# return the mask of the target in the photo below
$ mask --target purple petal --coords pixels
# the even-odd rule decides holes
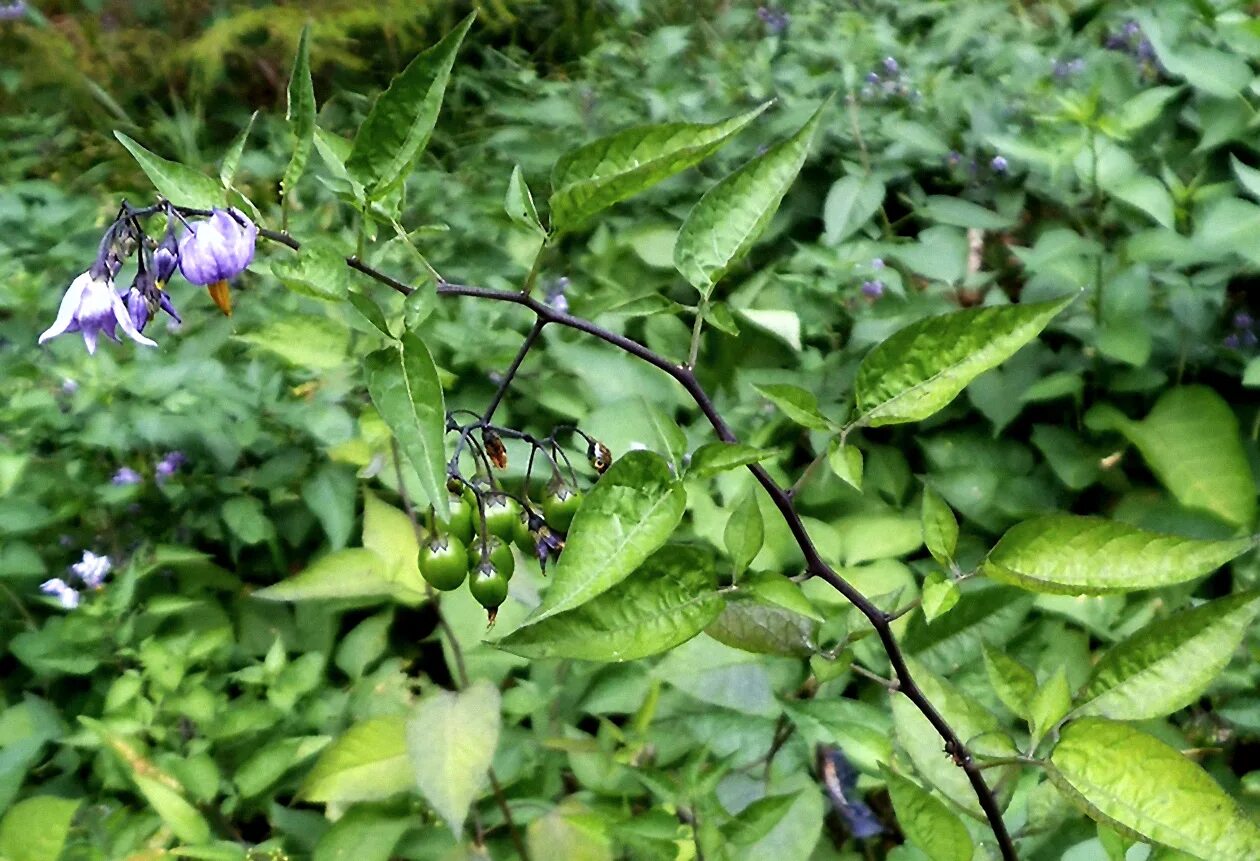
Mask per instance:
[[[60,304],[57,316],[53,324],[39,336],[38,343],[42,344],[52,338],[69,331],[75,331],[70,327],[75,325],[77,312],[85,290],[92,281],[91,277],[87,272],[77,277],[67,290]]]

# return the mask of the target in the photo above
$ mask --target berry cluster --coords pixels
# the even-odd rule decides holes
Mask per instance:
[[[563,434],[572,434],[585,441],[587,462],[598,475],[607,470],[613,460],[607,446],[574,427],[556,428],[546,439],[491,424],[480,417],[461,426],[453,414],[448,416],[448,432],[458,433],[455,451],[447,470],[448,520],[441,524],[428,512],[429,533],[420,549],[418,564],[423,578],[435,589],[448,592],[459,588],[467,581],[472,596],[486,609],[491,626],[507,596],[509,582],[516,568],[512,545],[537,559],[545,575],[547,563],[559,557],[564,548],[566,535],[583,498],[576,472],[557,438]],[[505,438],[526,443],[531,450],[520,494],[507,491],[495,475],[509,466]],[[531,497],[532,474],[541,454],[551,473],[537,500]],[[465,478],[459,470],[460,459],[468,451],[475,466],[473,477]]]

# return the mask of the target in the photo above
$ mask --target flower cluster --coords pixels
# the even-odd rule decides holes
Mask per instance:
[[[141,210],[123,204],[118,217],[103,235],[96,259],[88,270],[75,279],[63,297],[54,323],[38,337],[40,344],[67,332],[81,332],[89,353],[94,353],[101,333],[118,342],[117,330],[144,346],[157,346],[143,331],[160,309],[170,316],[178,325],[181,321],[165,288],[177,268],[190,283],[208,287],[212,300],[226,315],[232,313],[228,281],[240,274],[253,259],[258,228],[238,210],[213,210],[207,219],[189,223],[180,209],[163,202]],[[160,213],[168,218],[164,238],[158,243],[146,235],[140,225],[142,219]],[[116,293],[114,282],[126,258],[137,255],[137,273],[128,289]],[[176,221],[183,225],[182,235],[176,235]]]
[[[1158,77],[1163,70],[1156,56],[1152,43],[1145,37],[1139,24],[1135,21],[1127,21],[1120,30],[1109,33],[1103,45],[1106,49],[1125,54],[1133,59],[1143,77],[1153,79]]]
[[[1234,350],[1249,349],[1255,348],[1260,342],[1255,331],[1255,319],[1246,312],[1237,312],[1231,321],[1233,331],[1223,339],[1223,344],[1226,348]]]
[[[863,281],[861,285],[861,292],[864,296],[873,301],[879,299],[885,292],[885,283],[876,276]],[[885,261],[881,258],[874,258],[870,264],[870,269],[875,273],[882,271],[885,267]]]
[[[921,96],[920,92],[916,89],[903,77],[901,67],[896,59],[890,56],[885,58],[878,67],[867,74],[861,92],[862,99],[866,101],[917,101]]]
[[[766,6],[758,6],[757,15],[769,35],[780,35],[787,29],[790,23],[790,16],[786,11]]]
[[[109,557],[97,555],[90,551],[84,551],[81,561],[68,567],[84,588],[95,590],[102,588],[106,577],[112,570],[113,565]],[[41,584],[40,591],[53,597],[66,609],[75,609],[81,601],[81,592],[61,578],[52,578]]]
[[[154,465],[154,476],[157,482],[161,484],[174,475],[187,461],[186,455],[177,450],[168,452],[161,457]],[[123,466],[118,469],[111,478],[111,483],[116,486],[133,486],[144,482],[144,477],[140,472],[128,466]]]

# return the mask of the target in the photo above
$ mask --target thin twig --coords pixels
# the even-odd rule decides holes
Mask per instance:
[[[536,318],[534,325],[526,336],[517,354],[509,367],[504,373],[493,396],[482,417],[482,423],[487,424],[491,421],[496,410],[504,397],[523,361],[546,325],[546,321],[541,318]]]
[[[977,761],[961,739],[919,687],[907,665],[903,652],[892,631],[890,617],[823,560],[794,505],[788,490],[779,485],[759,463],[747,467],[771,497],[804,556],[806,572],[828,583],[862,613],[872,625],[891,664],[901,693],[920,711],[944,741],[945,750],[965,773],[992,830],[1003,860],[1016,861],[1018,856],[993,791],[984,780]],[[636,341],[608,330],[591,321],[569,315],[520,292],[498,290],[446,282],[437,284],[438,295],[469,297],[520,305],[532,311],[539,320],[584,332],[648,363],[675,379],[690,395],[722,441],[734,444],[738,439],[690,368],[675,364]],[[413,289],[351,257],[346,262],[357,270],[401,293],[409,294]],[[292,248],[298,248],[300,243],[283,233],[280,242]],[[259,230],[265,237],[273,232]]]

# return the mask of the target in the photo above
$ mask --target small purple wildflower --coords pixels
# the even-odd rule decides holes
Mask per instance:
[[[60,578],[54,578],[44,582],[40,586],[41,592],[55,597],[64,609],[73,610],[80,604],[80,593]]]
[[[118,326],[133,340],[144,345],[156,347],[157,343],[143,335],[134,324],[131,314],[120,296],[113,291],[113,279],[102,266],[95,265],[75,279],[63,297],[54,323],[39,336],[38,343],[42,344],[61,334],[81,331],[89,354],[94,354],[100,333],[118,342],[115,330]]]
[[[124,466],[117,470],[111,479],[111,483],[116,486],[128,486],[138,484],[143,480],[141,475],[136,471],[130,467]]]
[[[108,556],[99,556],[89,551],[84,551],[81,561],[70,566],[70,570],[79,578],[86,587],[96,589],[101,587],[106,577],[112,569],[112,562]]]
[[[778,35],[786,30],[790,22],[790,17],[786,11],[760,5],[757,10],[757,15],[765,27],[767,32],[773,35]]]
[[[70,378],[63,378],[60,388],[63,394],[72,395],[78,391],[79,385],[76,381]]]
[[[862,283],[861,288],[862,293],[869,298],[874,299],[880,298],[884,294],[885,286],[883,282],[879,280],[867,280]]]
[[[1223,344],[1227,349],[1236,350],[1240,348],[1241,342],[1239,335],[1236,333],[1231,333],[1223,338]]]
[[[876,271],[879,271],[885,268],[885,261],[881,258],[876,257],[872,260],[870,264],[871,268]]]
[[[951,151],[946,157],[946,163],[949,167],[954,168],[958,167],[961,163],[963,159],[962,154],[957,151]]]
[[[1233,318],[1233,327],[1240,330],[1249,329],[1254,325],[1254,319],[1246,312],[1238,312]]]
[[[900,68],[896,59],[888,55],[882,62],[884,70],[890,75],[897,76],[900,72]]]
[[[0,5],[0,21],[10,21],[19,19],[25,17],[27,10],[27,4],[22,0],[15,0],[15,3]]]
[[[176,473],[187,461],[186,455],[179,451],[172,451],[163,456],[155,465],[155,475],[159,482],[163,481]]]
[[[991,160],[990,165],[991,169],[996,173],[1005,173],[1008,169],[1009,165],[1007,159],[1001,155],[997,155]]]

